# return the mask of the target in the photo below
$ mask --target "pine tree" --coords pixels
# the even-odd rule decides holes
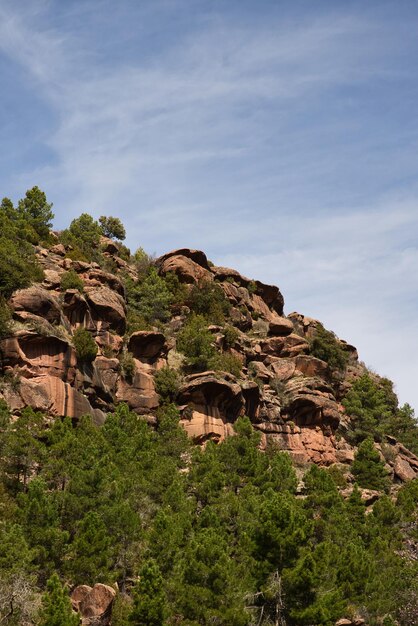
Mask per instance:
[[[159,569],[157,565],[152,559],[145,563],[140,572],[140,579],[134,593],[134,606],[129,618],[130,623],[136,626],[164,626],[167,612],[165,595],[163,589],[163,580]]]
[[[76,626],[80,623],[79,616],[73,612],[70,599],[67,592],[61,583],[56,573],[47,581],[47,590],[42,599],[42,606],[40,616],[39,626]]]
[[[360,445],[356,453],[354,461],[352,465],[352,472],[358,483],[361,487],[379,490],[386,490],[388,486],[388,480],[386,471],[383,462],[380,458],[379,452],[377,451],[371,438],[366,438]]]

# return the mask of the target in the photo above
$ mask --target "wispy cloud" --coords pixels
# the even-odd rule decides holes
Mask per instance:
[[[31,160],[1,182],[18,193],[35,183],[43,187],[55,203],[58,228],[82,211],[117,213],[128,224],[129,242],[159,253],[182,244],[204,248],[215,261],[237,266],[243,272],[281,285],[289,307],[316,316],[349,340],[359,344],[363,358],[396,379],[403,399],[418,402],[411,378],[417,364],[409,349],[411,339],[417,341],[417,235],[416,180],[418,130],[416,69],[404,61],[412,50],[418,53],[415,39],[416,15],[392,19],[382,10],[372,12],[353,2],[351,10],[320,1],[313,11],[295,12],[292,3],[283,3],[282,11],[265,1],[253,13],[237,1],[212,9],[212,3],[201,2],[167,1],[114,3],[106,0],[61,3],[48,0],[25,3],[25,12],[8,0],[0,0],[0,51],[16,69],[16,76],[42,101],[44,126],[33,140],[45,157]]]

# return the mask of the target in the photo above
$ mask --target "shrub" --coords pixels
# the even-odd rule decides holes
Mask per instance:
[[[164,402],[173,402],[176,398],[179,390],[180,380],[179,376],[176,370],[167,366],[157,371],[154,377],[155,384],[157,393],[158,393]]]
[[[237,341],[239,336],[239,331],[234,327],[230,325],[228,325],[223,329],[224,341],[224,345],[226,348],[230,348],[234,346],[234,345]]]
[[[120,357],[120,369],[123,377],[127,380],[131,382],[136,372],[136,367],[133,355],[129,352],[125,350]]]
[[[322,360],[327,362],[331,370],[337,370],[341,371],[345,370],[347,364],[348,356],[347,352],[341,347],[341,345],[333,333],[325,329],[322,324],[318,324],[315,335],[311,342],[310,349],[311,355]]]
[[[371,438],[367,438],[359,445],[351,470],[357,481],[361,487],[379,490],[386,490],[388,486],[388,479],[386,470],[383,463],[380,458],[379,452],[377,451]]]
[[[104,236],[114,239],[123,240],[126,238],[126,232],[124,227],[120,219],[116,217],[108,216],[110,217],[102,216],[99,219],[100,227]]]
[[[69,289],[77,289],[82,294],[84,288],[84,284],[82,280],[74,270],[70,270],[66,272],[61,276],[60,284],[61,290],[65,291]]]
[[[87,329],[83,328],[79,328],[74,332],[73,339],[74,346],[76,350],[77,359],[82,362],[92,362],[96,357],[98,350],[97,345],[92,336]]]
[[[51,210],[53,205],[47,202],[45,193],[36,186],[27,191],[24,198],[19,201],[18,206],[18,212],[23,219],[37,233],[38,241],[48,238],[54,215]]]
[[[90,261],[95,260],[100,262],[101,256],[98,252],[99,241],[102,234],[102,230],[97,221],[87,213],[84,213],[72,221],[68,229],[61,232],[60,240],[63,244],[72,246],[73,250],[68,256],[79,260]]]
[[[251,294],[255,294],[257,291],[257,285],[255,281],[252,280],[248,283],[247,288],[248,292]]]
[[[159,276],[155,267],[151,267],[147,275],[142,281],[135,284],[128,281],[126,283],[128,304],[148,323],[153,323],[157,321],[166,321],[170,315],[170,307],[172,300],[172,296],[163,278]]]
[[[242,369],[242,364],[239,358],[232,354],[227,352],[221,354],[217,354],[209,360],[208,365],[210,369],[218,370],[230,373],[236,377],[240,376]]]
[[[140,276],[145,277],[148,273],[150,268],[153,266],[154,260],[152,256],[146,253],[142,247],[139,247],[133,255],[133,259],[137,270]]]
[[[186,363],[193,368],[200,370],[204,370],[209,368],[211,359],[217,354],[213,344],[213,337],[207,327],[207,320],[201,315],[197,315],[193,314],[180,332],[177,338],[177,349],[186,356]]]
[[[10,334],[10,328],[11,312],[9,306],[4,298],[0,296],[0,338],[4,338]]]
[[[202,315],[211,323],[218,324],[222,324],[230,309],[230,304],[222,288],[216,282],[202,281],[198,285],[194,285],[187,299],[187,304],[196,315]]]

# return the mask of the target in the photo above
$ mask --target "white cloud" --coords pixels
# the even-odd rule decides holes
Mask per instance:
[[[112,2],[73,4],[60,26],[49,17],[53,3],[39,1],[25,5],[25,13],[11,3],[0,0],[0,49],[23,69],[50,112],[50,135],[43,140],[55,159],[18,173],[13,184],[21,189],[38,183],[56,203],[58,227],[82,211],[118,213],[128,226],[130,246],[141,245],[159,253],[169,248],[187,245],[204,248],[215,261],[234,266],[244,273],[279,284],[290,310],[294,308],[323,320],[326,325],[359,346],[362,358],[397,381],[402,400],[418,403],[414,382],[418,366],[410,346],[418,341],[417,314],[417,247],[411,239],[418,229],[418,216],[412,184],[403,198],[384,185],[397,173],[412,171],[416,152],[414,136],[406,126],[401,133],[364,132],[368,122],[374,123],[380,110],[363,122],[353,93],[410,72],[407,67],[396,65],[393,40],[385,36],[391,26],[341,12],[313,18],[308,14],[303,20],[259,21],[252,27],[211,16],[203,16],[198,26],[149,51],[140,47],[135,56],[107,58],[93,50],[101,26],[118,19]],[[183,3],[131,4],[139,38],[149,36],[146,25],[156,11],[159,19]],[[81,10],[85,21],[91,21],[91,28],[79,29]]]

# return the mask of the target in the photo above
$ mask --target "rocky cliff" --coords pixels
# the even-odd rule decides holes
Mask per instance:
[[[213,266],[202,251],[181,249],[165,254],[154,262],[160,276],[175,274],[186,293],[196,285],[214,283],[221,288],[229,303],[227,323],[235,329],[232,339],[225,336],[225,325],[210,324],[208,328],[218,351],[233,356],[240,365],[240,374],[217,370],[192,372],[183,367],[181,353],[176,349],[177,337],[190,311],[186,305],[172,308],[171,317],[165,325],[127,333],[126,277],[136,282],[139,268],[119,257],[119,245],[103,237],[101,244],[112,271],[106,271],[97,264],[73,260],[68,256],[69,249],[60,243],[48,249],[36,247],[36,256],[45,273],[43,282],[15,292],[9,302],[13,311],[12,335],[1,340],[2,370],[1,394],[16,415],[27,405],[53,418],[68,416],[75,419],[89,413],[101,425],[117,403],[124,402],[154,425],[160,400],[155,383],[155,375],[167,365],[182,372],[176,398],[182,425],[191,438],[201,444],[208,440],[220,441],[233,433],[233,424],[239,416],[247,415],[260,434],[262,447],[272,443],[289,452],[298,464],[313,462],[320,465],[349,464],[353,461],[355,449],[346,434],[350,427],[350,416],[345,413],[341,401],[351,386],[365,371],[355,348],[342,340],[335,339],[345,356],[345,368],[336,376],[329,363],[312,355],[312,341],[321,323],[299,313],[284,314],[284,298],[277,287],[249,279],[232,269]],[[392,451],[383,458],[394,482],[409,480],[418,474],[418,459],[395,439],[389,438],[386,444]],[[80,327],[88,330],[97,345],[97,356],[88,363],[79,359],[73,341],[75,331]],[[62,288],[62,277],[70,270],[78,275],[83,290]],[[128,377],[120,363],[126,354],[132,355],[133,368]]]

